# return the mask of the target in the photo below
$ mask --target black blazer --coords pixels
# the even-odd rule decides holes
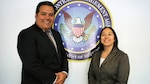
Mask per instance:
[[[68,72],[68,63],[66,53],[64,47],[63,47],[61,38],[60,34],[56,31],[52,29],[51,30],[56,41],[57,47],[59,54],[58,56],[55,49],[55,48],[44,31],[41,29],[35,24],[30,27],[21,31],[18,36],[18,42],[17,46],[18,52],[22,62],[22,84],[52,84],[54,81],[56,77],[55,73],[57,72],[64,71]]]
[[[92,59],[91,62],[88,74],[88,78],[89,84],[127,84],[129,73],[129,60],[127,54],[126,54],[120,50],[116,48],[113,48],[113,50],[111,52],[103,62],[101,66],[102,67],[99,67],[100,61],[101,52],[99,51],[95,52]]]

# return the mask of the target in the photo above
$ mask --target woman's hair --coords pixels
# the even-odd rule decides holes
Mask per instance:
[[[114,35],[114,39],[115,41],[113,47],[114,49],[114,47],[118,48],[118,39],[116,33],[113,28],[109,27],[105,27],[101,30],[100,34],[100,38],[101,40],[101,37],[103,30],[105,30],[107,28],[111,29],[111,31],[112,31]],[[103,44],[102,44],[100,40],[99,46],[100,47],[100,51],[104,50]]]
[[[54,11],[55,14],[56,10],[55,7],[53,3],[49,1],[42,1],[44,2],[41,2],[37,5],[36,10],[36,15],[39,11],[41,6],[45,5],[53,7]]]

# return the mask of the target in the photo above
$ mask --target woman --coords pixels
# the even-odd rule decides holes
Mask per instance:
[[[122,51],[118,48],[118,41],[117,36],[114,30],[110,27],[106,27],[104,28],[103,28],[100,34],[100,45],[99,43],[100,49],[98,51],[93,54],[89,70],[88,75],[88,80],[89,84],[127,84],[129,73],[130,68],[129,63],[128,55]]]

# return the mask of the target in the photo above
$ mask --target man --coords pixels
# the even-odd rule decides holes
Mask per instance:
[[[66,78],[67,78],[68,68],[68,63],[66,53],[64,47],[63,47],[61,38],[60,34],[56,31],[52,29],[52,26],[54,22],[55,16],[55,8],[53,4],[51,2],[47,1],[42,1],[44,2],[41,2],[37,5],[35,17],[36,21],[35,24],[34,24],[30,27],[21,31],[18,36],[18,42],[17,46],[18,52],[22,62],[22,79],[21,84],[63,84]],[[53,39],[54,37],[54,43],[45,32],[49,31],[48,34],[52,33]]]

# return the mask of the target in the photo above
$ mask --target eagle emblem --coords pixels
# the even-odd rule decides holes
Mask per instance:
[[[64,18],[65,26],[71,31],[69,35],[72,36],[73,41],[77,43],[84,41],[87,41],[89,37],[92,33],[93,32],[97,29],[93,26],[92,27],[90,26],[92,22],[92,18],[95,12],[96,11],[91,12],[87,15],[86,16],[83,21],[82,19],[81,21],[81,18],[79,16],[72,18],[71,15],[63,10],[62,11],[63,16],[64,14]],[[89,27],[91,29],[87,32],[89,33],[85,33],[85,29],[86,31]],[[65,32],[65,33],[67,32],[62,29],[62,26],[60,26],[61,31]]]

